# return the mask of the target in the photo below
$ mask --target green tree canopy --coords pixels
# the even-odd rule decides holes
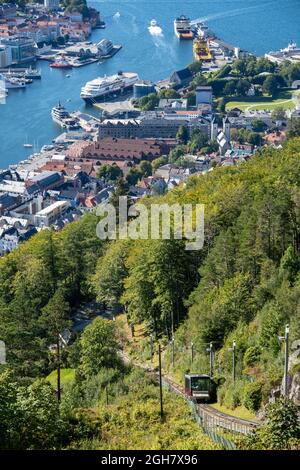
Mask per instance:
[[[111,165],[103,164],[97,171],[97,177],[99,178],[103,178],[106,182],[110,182],[115,181],[119,178],[123,176],[123,173],[121,169],[116,165]]]
[[[85,377],[89,377],[95,375],[103,368],[108,368],[115,367],[119,362],[117,353],[118,349],[118,344],[116,338],[116,332],[114,323],[98,316],[84,331],[80,339],[80,369]]]

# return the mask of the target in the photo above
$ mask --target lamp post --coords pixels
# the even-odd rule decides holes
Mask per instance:
[[[162,378],[161,361],[161,347],[159,343],[158,349],[159,367],[159,378],[160,396],[160,414],[161,420],[163,417],[163,402],[162,385]]]
[[[152,364],[153,356],[153,336],[151,333],[150,338],[150,348],[151,362]]]
[[[228,348],[230,349],[228,350],[232,352],[232,371],[233,383],[235,383],[236,377],[236,342],[234,339],[232,348]]]
[[[210,341],[209,348],[206,349],[207,352],[209,352],[210,360],[210,377],[212,380],[213,372],[213,343],[211,342]]]
[[[60,347],[60,337],[58,333],[57,338],[57,399],[60,404],[61,398],[61,366]]]
[[[211,341],[210,343],[209,351],[210,355],[210,377],[212,380],[213,374],[213,345]]]
[[[175,340],[173,335],[172,340],[172,366],[174,370],[175,358]]]
[[[285,353],[284,372],[284,381],[283,394],[284,396],[288,396],[288,372],[289,352],[289,324],[286,324],[285,329],[285,334],[284,336],[280,336],[279,339],[280,341],[284,342],[285,348]]]
[[[194,344],[195,343],[191,342],[191,365],[193,364],[194,358]]]

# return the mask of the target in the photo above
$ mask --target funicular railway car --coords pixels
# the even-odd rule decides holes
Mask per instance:
[[[185,374],[185,394],[193,400],[197,402],[211,402],[215,400],[216,388],[214,381],[207,375],[203,374]]]

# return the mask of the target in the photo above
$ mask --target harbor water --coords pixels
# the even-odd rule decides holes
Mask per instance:
[[[300,4],[299,0],[187,0],[183,2],[179,0],[97,0],[88,4],[100,10],[102,19],[106,22],[106,29],[93,31],[91,41],[96,42],[106,37],[116,44],[122,44],[123,48],[112,58],[100,64],[97,63],[70,70],[57,70],[49,68],[49,63],[40,61],[37,65],[42,70],[42,80],[36,80],[25,89],[10,90],[5,104],[0,104],[0,168],[5,168],[9,165],[25,159],[35,150],[48,143],[63,131],[51,120],[50,109],[60,101],[71,111],[79,109],[97,115],[97,109],[88,108],[80,98],[80,89],[87,81],[100,76],[113,74],[120,70],[137,72],[142,79],[158,80],[166,77],[173,71],[184,67],[192,61],[192,45],[190,41],[179,41],[175,36],[173,30],[174,17],[183,14],[193,19],[201,19],[223,40],[259,55],[285,47],[291,39],[300,45]],[[25,142],[34,145],[34,149],[22,147]],[[149,26],[152,19],[156,20],[157,26]]]

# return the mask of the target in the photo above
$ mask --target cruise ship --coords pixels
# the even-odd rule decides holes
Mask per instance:
[[[79,128],[80,127],[77,121],[71,117],[68,111],[62,106],[60,102],[59,102],[57,106],[53,107],[51,111],[51,115],[54,122],[55,122],[63,128],[67,129],[68,130],[74,130]]]
[[[81,98],[87,102],[94,102],[108,96],[117,94],[122,92],[127,89],[132,88],[135,83],[139,80],[138,74],[129,72],[119,72],[111,76],[106,77],[100,77],[86,83],[86,84],[81,90]]]
[[[295,42],[291,41],[286,48],[280,49],[280,51],[270,51],[269,53],[265,54],[265,58],[266,58],[272,62],[276,63],[280,65],[281,64],[285,61],[288,60],[293,63],[299,63],[300,61],[300,49]]]
[[[176,35],[179,39],[190,40],[194,38],[194,33],[191,26],[191,22],[190,19],[183,15],[181,15],[181,16],[175,19],[174,22],[174,31]]]

